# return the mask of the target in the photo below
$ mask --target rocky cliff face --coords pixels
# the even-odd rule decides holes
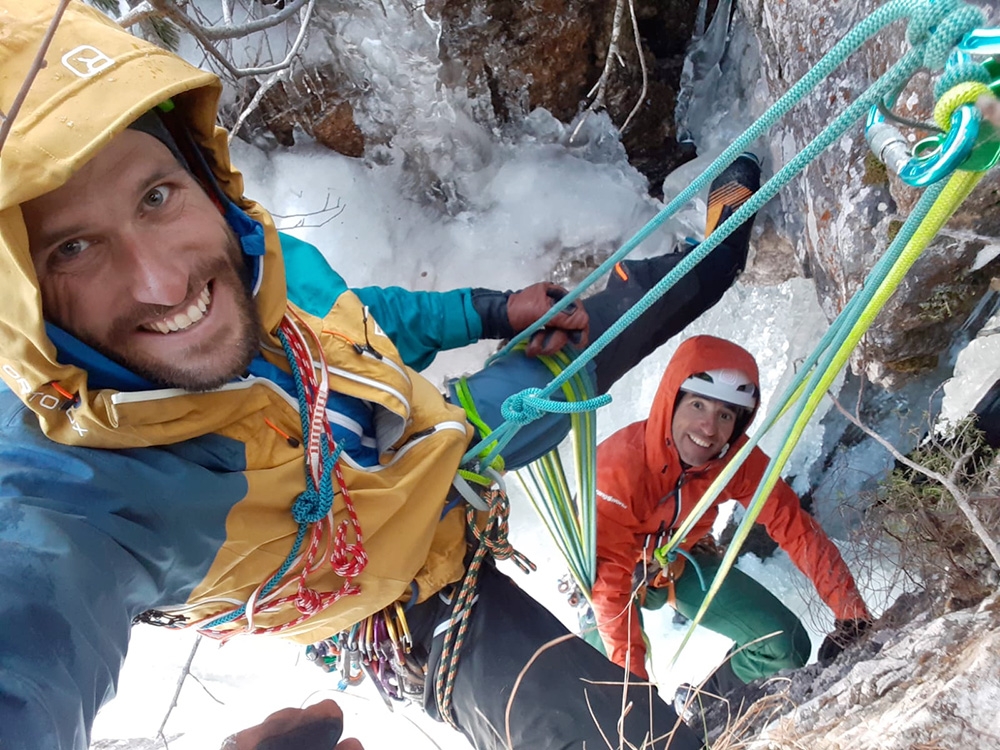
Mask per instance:
[[[996,594],[976,606],[935,616],[933,602],[927,597],[904,596],[880,621],[880,630],[860,645],[850,649],[826,669],[814,664],[764,685],[764,695],[744,716],[737,718],[738,695],[731,706],[714,705],[708,715],[716,748],[743,747],[753,750],[781,750],[806,747],[818,749],[887,750],[990,748],[1000,747],[1000,718],[995,711],[1000,694],[1000,664],[995,656],[1000,637],[1000,613]]]
[[[500,137],[539,106],[568,123],[589,105],[605,111],[621,127],[636,110],[622,136],[631,163],[647,175],[655,193],[663,176],[692,155],[676,142],[674,117],[685,50],[694,32],[715,9],[716,2],[635,0],[635,25],[627,3],[616,16],[616,2],[569,0],[435,0],[418,9],[407,4],[408,14],[361,13],[349,2],[319,4],[310,63],[302,73],[272,89],[251,126],[268,128],[283,144],[293,142],[295,126],[344,154],[385,160],[387,144],[412,145],[406,156],[419,167],[435,160],[410,136],[433,127],[408,91],[445,86],[454,93],[434,116],[470,121],[464,136],[440,145],[468,164],[476,161],[476,138]],[[759,262],[746,279],[772,284],[793,272],[814,279],[823,308],[831,320],[841,311],[904,221],[919,194],[894,177],[870,154],[861,123],[804,170],[770,205],[757,245]],[[915,376],[933,372],[951,346],[955,334],[1000,271],[1000,170],[993,170],[923,256],[866,337],[853,366],[881,385],[897,388]],[[743,81],[743,103],[756,116],[783,94],[855,24],[878,6],[877,0],[826,3],[818,14],[813,0],[737,0],[733,28],[747,30],[748,48],[731,52],[726,73]],[[773,128],[765,143],[775,170],[787,162],[906,50],[905,24],[898,21],[853,56],[796,110]],[[932,77],[922,73],[900,99],[899,113],[913,119],[930,120]],[[423,195],[453,212],[463,208],[462,187],[451,183],[449,174],[435,174]],[[406,34],[416,40],[408,56],[383,68],[372,39]],[[987,0],[976,0],[989,13]]]
[[[815,280],[821,303],[831,319],[839,313],[908,215],[920,194],[888,173],[867,148],[861,125],[823,154],[780,196],[781,216],[776,233],[790,241],[803,273]],[[855,360],[856,371],[863,367],[871,380],[895,388],[909,377],[933,370],[951,345],[955,333],[985,293],[992,277],[1000,274],[999,173],[989,175],[918,262],[868,334],[862,352]],[[825,4],[820,14],[809,0],[790,0],[781,3],[741,0],[740,8],[761,47],[759,104],[771,104],[801,78],[851,27],[881,4],[875,1]],[[836,71],[808,101],[773,130],[768,142],[775,164],[784,164],[800,150],[855,97],[896,61],[907,48],[904,23],[899,21],[870,42]],[[899,114],[912,119],[931,121],[933,79],[921,73],[900,98]]]

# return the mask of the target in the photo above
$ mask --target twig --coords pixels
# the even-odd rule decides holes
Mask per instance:
[[[641,107],[645,99],[648,89],[648,73],[643,52],[640,34],[638,28],[634,5],[634,0],[629,0],[629,8],[633,29],[636,47],[642,74],[642,86],[639,98],[620,129],[621,133],[625,131],[634,117]]]
[[[0,148],[1,150],[11,129],[14,121],[38,73],[45,65],[45,55],[50,45],[55,32],[68,5],[70,0],[61,0],[45,34],[30,68],[11,106],[9,113],[5,116],[0,114],[4,121],[0,125]]]
[[[215,29],[194,22],[170,0],[148,0],[152,5],[165,16],[184,28],[200,43],[204,50],[220,64],[234,79],[271,73],[282,70],[290,66],[304,39],[311,14],[316,0],[297,0],[277,14],[257,22],[253,22],[225,30]],[[277,25],[279,16],[281,21],[289,17],[287,11],[301,7],[305,5],[298,34],[284,60],[279,63],[259,67],[245,68],[237,68],[214,46],[213,42],[245,35]],[[240,33],[230,33],[237,29]]]
[[[158,15],[158,11],[150,5],[147,0],[143,0],[140,4],[131,9],[126,13],[121,16],[118,20],[119,25],[126,29],[150,18]]]
[[[604,67],[601,75],[598,81],[587,96],[594,96],[594,100],[591,105],[591,109],[598,109],[605,106],[605,92],[613,58],[621,62],[621,57],[619,51],[618,42],[621,32],[621,22],[624,11],[624,0],[616,0],[616,6],[613,21],[612,32]]]
[[[240,114],[229,133],[228,140],[230,144],[240,129],[246,119],[259,105],[268,91],[280,80],[287,80],[287,75],[288,71],[287,68],[272,74],[260,85],[249,103]]]
[[[190,25],[186,27],[193,32],[197,30],[201,37],[212,42],[240,38],[277,26],[292,16],[303,6],[307,4],[312,5],[315,0],[292,0],[280,11],[264,18],[258,19],[239,25],[214,26],[199,24],[187,19]],[[163,12],[169,13],[172,11],[180,13],[186,17],[174,3],[173,0],[151,0],[151,2]]]
[[[975,532],[989,552],[997,566],[1000,567],[1000,548],[985,527],[968,501],[968,496],[954,483],[953,476],[947,477],[911,460],[905,456],[882,436],[861,422],[859,418],[846,410],[836,398],[832,398],[834,405],[847,419],[882,446],[898,461],[912,470],[921,474],[938,483],[947,490],[967,519]]]
[[[295,214],[284,215],[275,213],[269,213],[273,218],[289,219],[298,218],[297,222],[290,225],[278,227],[281,231],[298,228],[317,228],[325,225],[342,214],[347,206],[341,204],[340,198],[337,199],[337,203],[331,207],[330,202],[330,196],[328,192],[323,209]],[[305,222],[305,217],[318,216],[325,213],[330,214],[327,218],[317,223],[309,224]]]
[[[568,633],[565,635],[561,636],[546,643],[539,647],[520,671],[511,690],[511,694],[506,707],[505,714],[505,722],[506,748],[513,748],[510,719],[513,703],[519,689],[522,680],[524,676],[538,658],[547,650],[561,643],[579,637],[572,633]]]
[[[165,747],[168,747],[163,731],[172,711],[176,706],[185,680],[188,675],[194,658],[201,641],[201,636],[199,635],[194,642],[185,664],[180,674],[172,700],[162,721],[157,731],[157,735],[163,742]]]
[[[225,703],[216,697],[207,687],[198,676],[192,673],[189,673],[191,678],[202,688],[207,695],[220,705],[225,705]]]

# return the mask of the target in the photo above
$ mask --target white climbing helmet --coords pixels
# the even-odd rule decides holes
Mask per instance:
[[[700,395],[730,404],[752,410],[757,406],[757,388],[747,375],[740,371],[732,369],[716,369],[705,372],[696,373],[685,380],[680,389],[683,391]]]

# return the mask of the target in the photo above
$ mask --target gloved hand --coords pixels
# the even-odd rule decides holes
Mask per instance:
[[[343,730],[343,713],[335,701],[328,699],[303,709],[287,708],[270,715],[260,724],[236,733],[223,743],[222,750],[364,750],[360,742],[354,738],[338,742]]]
[[[570,342],[581,347],[586,346],[589,332],[589,316],[578,299],[549,321],[544,328],[531,337],[526,350],[527,356],[553,355]],[[508,296],[507,303],[507,315],[509,323],[514,332],[518,333],[529,327],[543,315],[559,300],[568,293],[563,287],[549,282],[538,282]]]
[[[858,640],[871,627],[871,621],[862,619],[851,619],[849,620],[835,620],[835,630],[825,638],[818,651],[818,661],[825,666],[832,662],[844,649]]]

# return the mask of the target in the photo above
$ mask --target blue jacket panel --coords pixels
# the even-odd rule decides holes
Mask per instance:
[[[205,574],[224,538],[226,514],[246,493],[244,449],[241,443],[212,435],[175,446],[119,451],[64,447],[49,440],[39,431],[36,419],[8,389],[0,391],[0,624],[0,724],[3,750],[54,748],[86,750],[89,726],[100,705],[112,696],[126,651],[132,618],[147,609],[183,602]]]

